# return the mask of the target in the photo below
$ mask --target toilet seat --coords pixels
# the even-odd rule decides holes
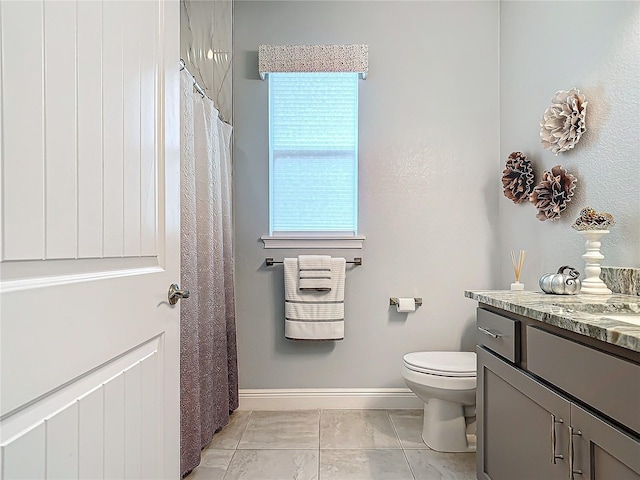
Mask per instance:
[[[430,351],[428,352],[414,352],[404,355],[403,362],[406,368],[419,373],[448,377],[476,377],[476,352],[452,352]]]

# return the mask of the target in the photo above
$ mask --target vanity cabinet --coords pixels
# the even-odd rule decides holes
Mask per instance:
[[[570,402],[537,382],[527,374],[511,366],[483,348],[478,348],[478,392],[482,392],[477,399],[478,478],[497,480],[516,480],[567,479],[567,453],[562,447],[567,444],[567,429],[562,427],[570,420]]]
[[[629,358],[623,358],[560,335],[558,331],[548,332],[536,321],[506,313],[478,308],[477,462],[479,479],[504,480],[578,479],[611,480],[640,479],[640,436],[635,422],[640,421],[640,364]],[[637,356],[637,352],[628,351],[631,357]]]

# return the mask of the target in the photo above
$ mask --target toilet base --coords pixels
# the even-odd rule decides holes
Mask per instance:
[[[424,412],[422,438],[425,444],[435,451],[444,452],[476,452],[476,434],[468,433],[464,415],[464,407],[460,404],[436,398],[431,398],[428,403],[425,403]]]

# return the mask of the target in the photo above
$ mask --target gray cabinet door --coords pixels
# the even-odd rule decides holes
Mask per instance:
[[[515,368],[482,348],[478,347],[477,427],[478,431],[477,473],[479,479],[504,480],[540,480],[567,479],[569,475],[568,462],[568,427],[570,419],[570,402],[549,389],[527,374]]]
[[[617,428],[576,405],[571,404],[571,424],[574,432],[573,439],[573,470],[576,472],[572,478],[581,479],[604,480],[640,480],[640,440],[625,433]],[[628,407],[637,409],[637,406],[628,405]]]

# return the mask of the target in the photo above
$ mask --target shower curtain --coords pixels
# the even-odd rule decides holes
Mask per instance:
[[[211,100],[193,92],[193,78],[183,69],[181,76],[181,286],[191,291],[191,297],[181,302],[181,471],[184,476],[200,463],[200,450],[210,442],[215,431],[228,423],[230,412],[238,408],[238,391],[231,221],[231,167],[230,150],[231,126],[221,121]]]

